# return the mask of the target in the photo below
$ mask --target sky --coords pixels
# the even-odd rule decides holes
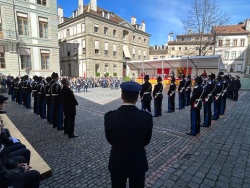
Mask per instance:
[[[188,33],[184,30],[183,25],[181,20],[186,18],[189,9],[191,8],[193,0],[97,0],[97,6],[105,9],[118,15],[129,22],[131,22],[131,17],[135,16],[139,25],[143,19],[146,24],[146,32],[151,35],[150,40],[150,46],[157,45],[162,45],[167,43],[168,38],[168,34],[172,32],[176,35],[177,34],[184,34]],[[245,20],[250,17],[250,0],[217,0],[219,4],[222,11],[226,11],[230,16],[230,19],[227,25],[237,24]],[[78,4],[78,0],[57,0],[58,4],[64,9],[64,16],[69,17],[71,16],[73,11],[77,9]],[[84,0],[84,5],[88,4],[91,0]]]

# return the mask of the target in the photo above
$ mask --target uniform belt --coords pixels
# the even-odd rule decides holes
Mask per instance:
[[[21,87],[24,88],[29,88],[27,87]]]
[[[46,96],[50,96],[50,94],[46,94]]]
[[[37,90],[32,90],[33,92],[37,92]]]
[[[158,95],[163,94],[161,92],[159,93],[155,93]]]
[[[59,94],[52,94],[52,96],[59,96]]]
[[[194,101],[198,102],[202,100],[201,99],[197,99]]]
[[[144,92],[144,96],[146,94],[150,94],[152,92]]]
[[[38,92],[38,94],[42,94],[42,92]]]

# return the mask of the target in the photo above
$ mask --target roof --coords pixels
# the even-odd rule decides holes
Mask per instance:
[[[144,71],[145,70],[159,69],[166,68],[174,68],[187,67],[187,63],[188,63],[188,67],[190,67],[198,69],[224,69],[224,65],[222,61],[221,56],[192,56],[190,57],[171,58],[160,60],[154,60],[134,61],[128,61],[127,64],[131,71],[132,70],[141,70],[143,66]]]
[[[244,24],[239,24],[237,25],[220,26],[214,26],[213,28],[215,31],[216,32],[220,34],[247,34],[249,33],[246,29]]]

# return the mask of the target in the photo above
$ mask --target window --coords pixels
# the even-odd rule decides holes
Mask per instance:
[[[144,50],[144,61],[146,58],[146,50]]]
[[[141,50],[139,50],[138,53],[138,60],[142,59],[141,58]]]
[[[141,37],[139,37],[139,43],[141,43]]]
[[[42,70],[47,69],[51,68],[50,67],[50,60],[49,55],[50,57],[50,52],[46,50],[41,50],[41,66]]]
[[[99,41],[95,41],[95,54],[99,54]]]
[[[187,50],[187,47],[185,47],[185,50]]]
[[[48,19],[44,18],[39,18],[39,30],[40,38],[48,38]]]
[[[242,70],[242,64],[237,64],[237,72],[241,72]]]
[[[133,36],[133,42],[135,42],[135,36]]]
[[[86,31],[85,30],[85,23],[82,23],[82,32]]]
[[[147,40],[145,39],[144,39],[144,43],[145,45]]]
[[[172,47],[172,50],[175,50],[175,47]]]
[[[21,13],[17,13],[18,30],[18,34],[21,35],[27,35],[29,34],[28,27],[28,15],[26,14]]]
[[[154,56],[153,59],[153,60],[157,60],[158,58],[158,56]]]
[[[4,46],[0,46],[0,68],[6,68],[5,61],[5,53]]]
[[[227,50],[224,54],[224,59],[228,60],[229,58],[229,52]]]
[[[113,33],[113,37],[116,37],[116,34],[117,32],[114,28]]]
[[[117,45],[115,44],[113,44],[113,56],[116,56],[117,52]]]
[[[232,60],[236,59],[236,51],[232,51],[231,54],[231,58]]]
[[[47,2],[47,0],[37,0],[37,4],[43,5],[46,6]]]
[[[108,56],[108,43],[105,43],[105,48],[104,52],[105,56]]]
[[[2,24],[1,11],[1,6],[0,8],[0,33],[2,30]],[[1,39],[2,37],[2,33],[0,37]]]
[[[245,52],[241,51],[239,53],[239,58],[240,60],[244,60],[244,53]]]
[[[86,54],[86,40],[83,40],[82,43],[82,54]]]
[[[132,54],[134,60],[135,58],[135,48],[133,48],[133,53]]]
[[[237,39],[234,39],[233,42],[233,46],[237,46]]]
[[[157,50],[158,46],[156,45],[155,44],[154,49]]]
[[[197,50],[200,48],[196,47],[196,51]]]
[[[213,50],[213,47],[208,48],[211,50]]]
[[[113,73],[117,73],[117,65],[113,65]]]
[[[179,47],[179,50],[181,50],[181,47]]]
[[[108,71],[109,69],[108,64],[105,64],[105,73],[106,73],[110,72]]]
[[[67,45],[67,56],[70,56],[71,54],[71,47],[69,42]]]
[[[30,49],[26,48],[20,48],[20,53],[21,65],[21,69],[31,70],[31,62]]]
[[[69,37],[70,36],[70,32],[68,28],[66,31],[66,36]]]
[[[99,73],[99,64],[95,64],[95,72],[98,73]],[[99,74],[99,76],[100,76],[100,75]]]
[[[99,26],[98,25],[94,25],[94,32],[98,32],[99,28]]]
[[[222,47],[221,46],[223,45],[223,41],[221,40],[219,40],[219,42],[218,46]]]
[[[241,39],[241,44],[240,42],[241,46],[245,46],[245,39]]]
[[[226,42],[225,46],[228,47],[230,46],[230,40],[226,40]]]
[[[106,27],[104,27],[104,34],[107,35],[108,35],[108,28]]]

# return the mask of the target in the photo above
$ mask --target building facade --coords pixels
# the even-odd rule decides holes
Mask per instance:
[[[154,46],[150,46],[149,49],[149,60],[165,59],[168,58],[168,47],[166,45],[162,45],[160,46],[156,45]]]
[[[146,25],[143,20],[140,25],[136,23],[136,17],[131,17],[131,24],[114,13],[103,9],[97,6],[97,0],[91,0],[90,3],[84,6],[83,1],[79,0],[78,3],[78,9],[74,12],[70,18],[65,18],[63,15],[63,10],[60,6],[58,9],[59,29],[58,33],[60,49],[60,56],[61,74],[63,75],[81,77],[92,77],[113,76],[122,77],[127,74],[126,66],[126,62],[132,60],[138,60],[147,59],[149,56],[149,34],[145,32]]]
[[[243,24],[224,26],[213,27],[212,32],[215,33],[217,39],[216,44],[215,52],[217,55],[221,55],[223,62],[225,65],[225,72],[232,74],[232,75],[237,74],[237,75],[242,74],[246,74],[247,72],[247,67],[246,63],[247,58],[248,38],[249,32],[246,27],[246,23],[241,23]],[[250,21],[247,21],[249,25]]]
[[[50,75],[52,71],[59,72],[59,53],[57,24],[57,4],[56,0],[0,0],[0,73],[7,75],[12,75],[14,76],[27,74],[32,76],[33,75],[45,76]]]

